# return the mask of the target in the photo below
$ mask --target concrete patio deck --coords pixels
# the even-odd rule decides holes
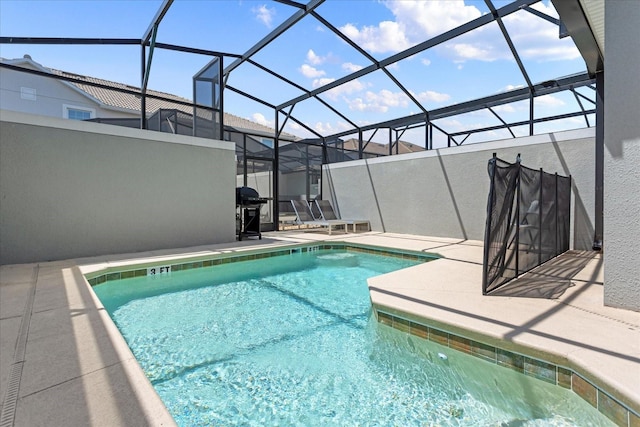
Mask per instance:
[[[444,258],[371,279],[369,284],[373,305],[413,319],[425,319],[445,330],[483,342],[566,366],[584,374],[597,386],[603,388],[634,411],[640,412],[640,313],[603,307],[603,266],[600,254],[571,252],[546,264],[539,270],[489,296],[481,294],[482,242],[373,232],[330,236],[320,233],[282,232],[264,234],[263,240],[250,240],[222,245],[0,267],[0,395],[3,404],[0,414],[0,426],[143,426],[162,426],[175,424],[103,307],[82,275],[107,268],[180,259],[201,258],[224,252],[235,252],[297,243],[336,240],[408,250],[438,253]],[[631,413],[628,425],[640,426],[640,419]]]

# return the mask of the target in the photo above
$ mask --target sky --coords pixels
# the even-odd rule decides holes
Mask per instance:
[[[382,0],[327,0],[316,9],[317,13],[365,51],[369,57],[363,55],[311,16],[305,17],[283,35],[256,54],[252,59],[310,91],[371,64],[371,59],[381,60],[490,12],[484,1]],[[457,38],[390,65],[387,70],[428,110],[487,96],[527,85],[497,23],[493,22]],[[0,0],[0,36],[35,37],[141,38],[161,5],[162,0],[47,0]],[[176,0],[159,26],[158,42],[241,55],[297,11],[295,7],[266,0]],[[28,54],[42,66],[139,86],[141,81],[141,55],[139,46],[4,45],[0,46],[0,57],[11,59]],[[530,79],[534,84],[558,77],[584,72],[585,64],[570,37],[560,39],[558,26],[521,9],[503,20]],[[356,125],[365,125],[421,112],[419,108],[381,69],[324,93],[319,96]],[[212,59],[206,56],[155,49],[148,88],[192,99],[192,77]],[[228,84],[276,105],[286,102],[304,93],[245,62],[230,74]],[[327,135],[353,128],[349,123],[314,100],[305,100],[295,105],[291,113],[320,134]],[[274,110],[225,90],[225,111],[270,126],[275,124]],[[501,124],[492,112],[485,110],[440,120],[436,124],[449,132]],[[579,110],[575,96],[569,92],[535,98],[535,115],[539,117]],[[528,101],[494,108],[503,120],[511,122],[528,119]],[[537,125],[535,132],[586,127],[585,118],[572,118],[562,122]],[[404,133],[401,139],[424,145],[424,128]],[[533,8],[553,17],[558,16],[550,1],[540,1]],[[468,141],[511,137],[505,130],[474,136]],[[290,120],[284,130],[303,137],[312,135]],[[387,131],[373,135],[373,140],[388,141]],[[579,92],[593,100],[593,90],[582,87]],[[515,128],[516,135],[525,135],[529,128]],[[495,8],[499,8],[510,2],[494,1]],[[234,58],[225,58],[226,67]]]

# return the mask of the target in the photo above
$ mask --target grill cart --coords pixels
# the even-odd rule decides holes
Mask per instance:
[[[256,236],[261,240],[260,212],[261,206],[267,202],[266,198],[261,198],[255,189],[248,187],[236,187],[236,230],[237,238],[241,241],[243,237],[249,237]]]

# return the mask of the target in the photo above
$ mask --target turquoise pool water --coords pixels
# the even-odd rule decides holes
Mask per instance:
[[[176,272],[168,276],[145,277],[106,282],[94,288],[177,423],[182,426],[506,426],[606,426],[612,423],[572,392],[381,325],[372,318],[366,278],[415,265],[415,261],[344,251],[317,251]]]

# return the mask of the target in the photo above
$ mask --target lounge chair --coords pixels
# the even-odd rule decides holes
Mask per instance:
[[[295,224],[297,217],[290,202],[289,201],[285,202],[279,202],[279,222],[283,225],[288,225]]]
[[[315,200],[312,204],[311,209],[312,213],[316,219],[319,219],[327,221],[330,220],[338,220],[346,222],[352,229],[354,233],[360,228],[365,228],[365,231],[370,231],[370,222],[367,220],[360,220],[346,219],[338,218],[329,201],[327,200]]]
[[[346,233],[347,231],[347,224],[345,221],[337,220],[315,220],[309,206],[306,201],[298,200],[290,200],[296,216],[296,222],[299,224],[320,226],[328,229],[329,234],[330,236],[335,229],[340,229]]]

